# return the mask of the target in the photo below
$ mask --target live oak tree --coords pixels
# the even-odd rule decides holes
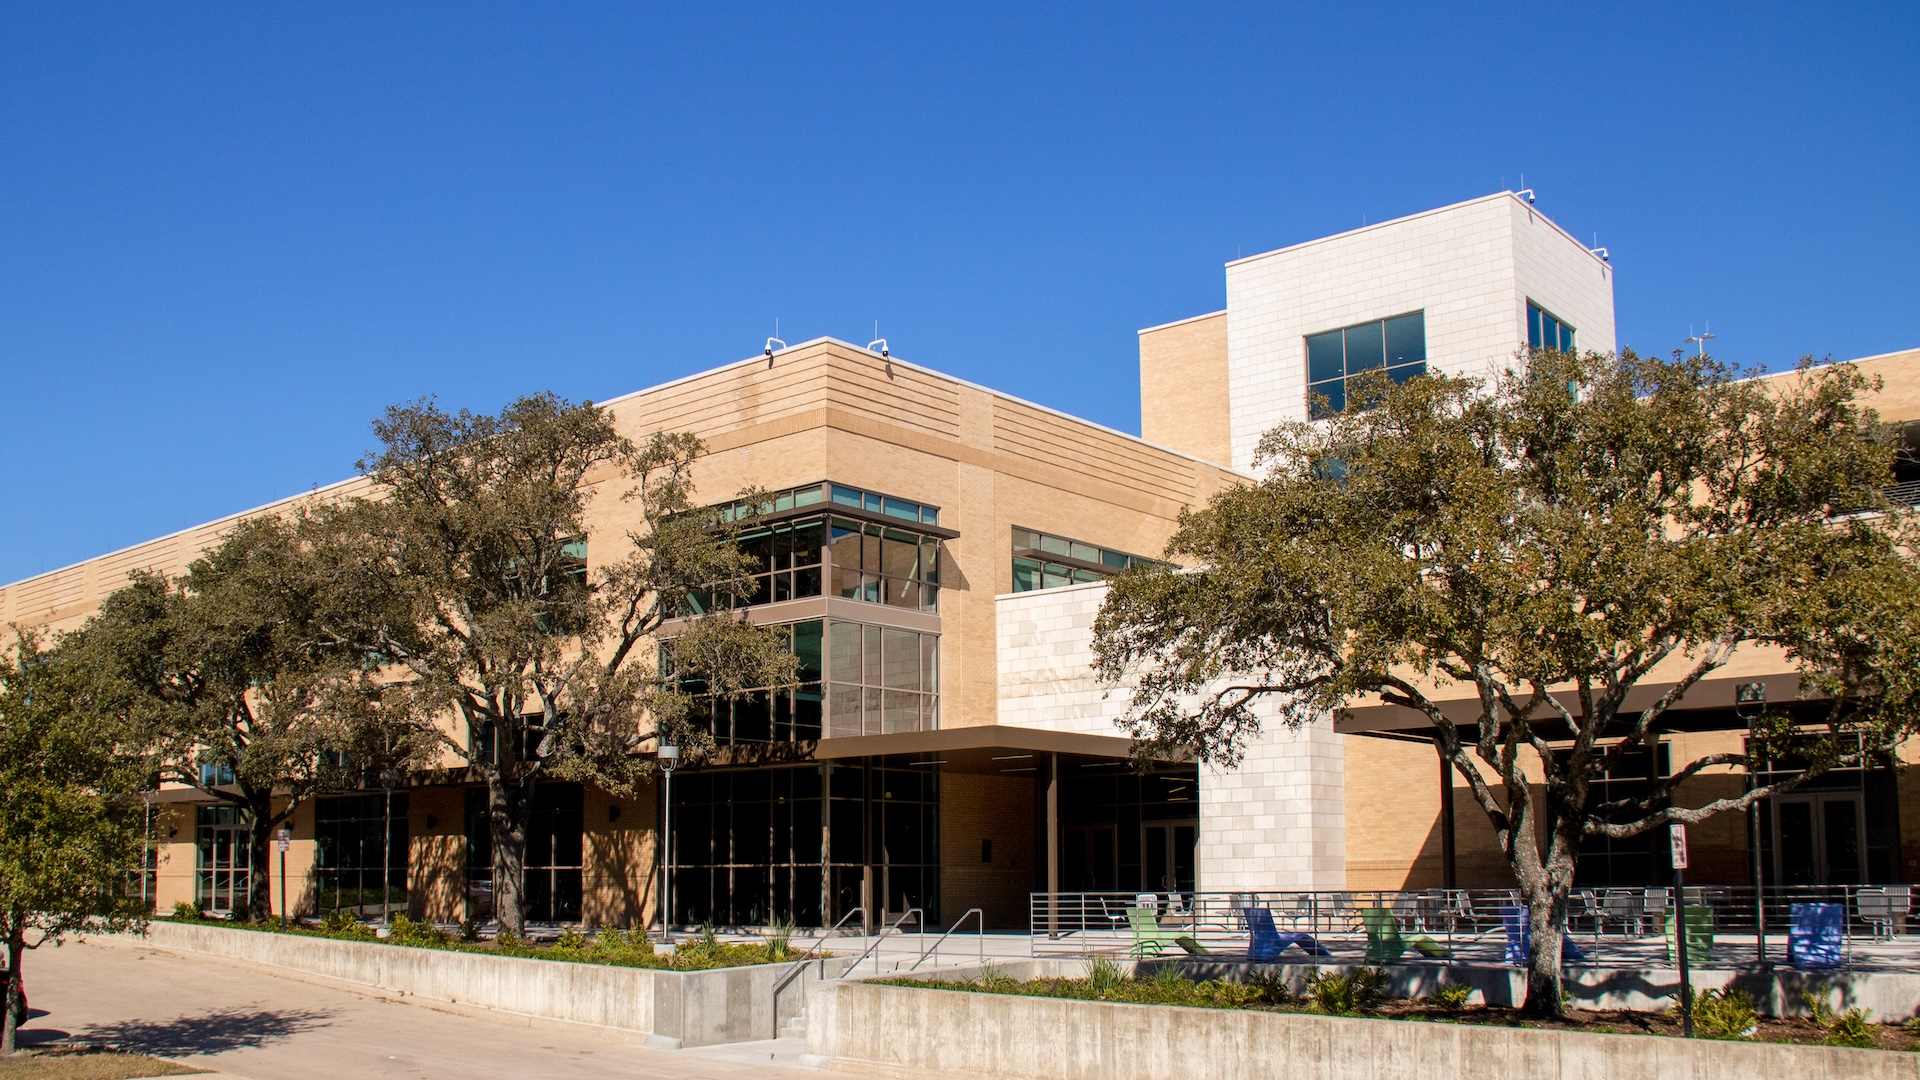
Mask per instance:
[[[247,826],[251,873],[245,915],[251,922],[272,918],[269,850],[273,831],[290,820],[298,806],[320,792],[367,786],[370,773],[422,760],[426,749],[406,723],[404,710],[384,706],[392,691],[379,677],[379,659],[341,635],[343,583],[352,579],[306,537],[306,511],[244,520],[176,580],[147,571],[135,572],[63,646],[89,674],[93,704],[119,721],[119,737],[150,752],[161,779],[197,788],[214,800],[240,808]]]
[[[128,898],[127,877],[141,865],[145,847],[140,789],[146,777],[147,761],[124,750],[111,727],[85,700],[85,679],[59,650],[43,650],[34,635],[17,634],[11,656],[0,650],[0,932],[12,976],[0,1012],[0,1056],[16,1051],[23,963],[26,952],[74,933],[115,931],[139,925],[142,913]]]
[[[1559,959],[1578,849],[1585,837],[1625,838],[1674,822],[1693,823],[1782,792],[1827,769],[1883,755],[1914,729],[1920,661],[1920,585],[1912,515],[1881,500],[1895,449],[1859,396],[1873,387],[1852,365],[1811,366],[1768,380],[1739,380],[1712,358],[1541,354],[1487,384],[1439,376],[1356,387],[1347,409],[1319,424],[1283,424],[1261,441],[1258,478],[1184,515],[1167,554],[1194,568],[1130,570],[1116,581],[1095,625],[1097,667],[1108,681],[1134,680],[1124,724],[1146,755],[1190,754],[1211,765],[1234,767],[1261,729],[1260,704],[1283,726],[1311,724],[1341,707],[1378,701],[1415,711],[1489,820],[1532,918],[1527,1008],[1538,1015],[1561,1013]],[[1804,701],[1777,703],[1757,721],[1751,751],[1773,770],[1744,793],[1675,802],[1684,782],[1708,772],[1762,767],[1743,753],[1714,753],[1680,764],[1638,797],[1601,800],[1595,782],[1666,732],[1687,691],[1743,651],[1765,651],[1799,671]],[[1466,696],[1475,715],[1457,720],[1438,702]]]
[[[701,691],[722,696],[792,681],[796,665],[782,635],[725,612],[688,618],[688,594],[705,589],[736,598],[748,592],[749,559],[734,542],[741,515],[696,505],[691,472],[703,446],[691,435],[659,433],[638,445],[620,434],[606,410],[542,394],[516,400],[495,416],[446,413],[429,401],[393,407],[373,426],[382,447],[360,463],[375,492],[316,515],[337,564],[357,568],[362,642],[404,674],[417,725],[487,788],[495,914],[503,930],[521,934],[525,924],[524,854],[535,789],[547,780],[587,780],[615,793],[629,793],[654,767],[648,744],[664,736],[697,757],[712,737],[690,720],[695,702],[686,680],[697,677]],[[587,510],[594,497],[628,502],[632,529],[596,533],[589,573]],[[660,662],[662,631],[672,631],[670,667]]]

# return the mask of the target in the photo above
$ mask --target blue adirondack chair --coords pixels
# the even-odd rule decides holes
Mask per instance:
[[[1792,966],[1805,969],[1827,969],[1839,967],[1843,960],[1845,914],[1843,905],[1838,903],[1792,903],[1790,907],[1789,936],[1789,961]]]
[[[1529,962],[1531,953],[1531,925],[1529,909],[1523,906],[1501,907],[1501,913],[1506,936],[1505,963],[1522,966]],[[1563,964],[1570,961],[1584,961],[1586,957],[1572,936],[1563,934],[1562,939],[1561,959]]]
[[[1258,962],[1276,961],[1289,946],[1297,946],[1310,956],[1330,956],[1330,951],[1309,934],[1293,932],[1283,933],[1278,931],[1270,909],[1249,907],[1242,910],[1249,930],[1248,960]]]

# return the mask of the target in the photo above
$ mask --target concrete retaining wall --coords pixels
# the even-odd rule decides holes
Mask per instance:
[[[1564,1032],[1494,1027],[1073,1001],[844,982],[828,986],[808,1004],[808,1052],[839,1067],[906,1069],[920,1075],[1017,1080],[1161,1080],[1188,1075],[1216,1080],[1372,1080],[1515,1077],[1573,1080],[1748,1080],[1767,1077],[1807,1080],[1920,1078],[1920,1055],[1878,1051]]]
[[[153,920],[149,925],[148,943],[165,949],[247,961],[430,999],[548,1019],[575,1022],[648,1034],[664,1045],[692,1046],[771,1038],[776,1034],[775,984],[793,970],[789,963],[689,972],[629,968],[346,941]],[[814,972],[797,977],[779,996],[779,1020],[800,1016],[808,990],[819,985]],[[829,959],[827,974],[836,974],[846,961]]]

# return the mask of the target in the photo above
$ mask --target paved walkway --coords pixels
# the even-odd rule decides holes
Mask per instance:
[[[499,1014],[477,1014],[395,1000],[322,980],[309,981],[254,966],[167,952],[134,942],[100,939],[32,952],[25,967],[35,1017],[21,1033],[23,1043],[42,1044],[69,1037],[165,1056],[248,1080],[335,1080],[346,1077],[458,1080],[500,1076],[593,1080],[601,1078],[806,1078],[817,1080],[824,1074],[796,1066],[802,1046],[795,1040],[676,1051],[647,1049],[639,1036]]]

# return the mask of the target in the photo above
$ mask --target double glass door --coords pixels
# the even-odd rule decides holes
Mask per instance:
[[[1195,887],[1195,852],[1198,828],[1195,820],[1151,821],[1143,823],[1143,890],[1163,892],[1191,892]]]
[[[214,912],[228,912],[246,909],[250,882],[250,855],[247,826],[232,824],[201,825],[198,841],[200,860],[198,899],[200,908]]]
[[[1778,869],[1778,883],[1786,886],[1858,885],[1865,880],[1864,808],[1862,795],[1856,792],[1832,792],[1780,796],[1773,800],[1774,844]]]

